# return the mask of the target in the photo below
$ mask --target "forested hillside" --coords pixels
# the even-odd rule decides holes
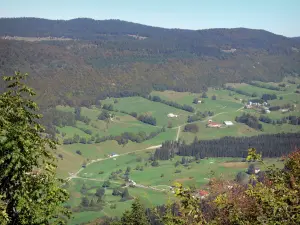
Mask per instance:
[[[10,74],[16,70],[20,70],[32,74],[30,83],[40,93],[38,101],[44,106],[61,104],[76,105],[90,104],[97,99],[101,99],[107,96],[117,96],[141,94],[148,94],[153,88],[161,90],[172,89],[179,91],[187,91],[200,92],[210,86],[219,86],[227,82],[239,82],[255,80],[270,81],[280,81],[286,75],[299,76],[300,70],[300,43],[294,39],[276,35],[266,31],[241,28],[233,29],[188,30],[159,28],[117,20],[98,21],[90,19],[76,19],[67,21],[30,18],[23,18],[7,19],[0,19],[0,57],[1,75]]]

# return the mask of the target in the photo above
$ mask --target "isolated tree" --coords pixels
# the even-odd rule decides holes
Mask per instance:
[[[137,197],[133,203],[131,207],[131,211],[126,210],[122,217],[121,222],[120,224],[125,225],[150,225],[149,221],[146,215],[144,206],[141,204],[139,199]]]
[[[102,187],[106,188],[110,186],[110,181],[108,179],[106,182],[105,180],[102,186]]]
[[[105,193],[105,189],[103,188],[98,188],[96,191],[95,195],[98,197],[102,198],[103,197]]]
[[[43,128],[38,122],[42,115],[37,114],[38,105],[30,98],[35,95],[33,90],[20,82],[28,76],[17,71],[14,76],[4,78],[9,84],[6,91],[0,95],[0,196],[3,196],[0,200],[0,206],[4,208],[0,214],[6,215],[6,224],[40,224],[59,223],[66,223],[62,217],[69,214],[68,210],[62,205],[68,198],[68,193],[61,187],[62,181],[55,176],[56,167],[54,154],[55,142],[47,138]]]
[[[81,205],[84,207],[88,207],[90,203],[88,198],[87,197],[83,197],[81,200]]]
[[[129,200],[131,198],[129,192],[127,188],[125,188],[121,195],[122,199],[120,200],[124,201]]]

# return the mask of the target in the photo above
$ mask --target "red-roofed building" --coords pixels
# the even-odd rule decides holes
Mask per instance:
[[[210,122],[207,124],[207,127],[218,128],[219,128],[223,125],[218,123],[212,122],[208,121]]]
[[[198,192],[201,199],[202,199],[208,196],[209,194],[209,192],[205,190],[199,190],[199,192]]]

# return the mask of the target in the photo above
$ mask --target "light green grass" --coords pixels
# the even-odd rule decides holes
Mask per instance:
[[[128,97],[126,98],[120,98],[118,99],[118,103],[114,104],[114,109],[121,110],[128,112],[136,112],[140,115],[141,114],[148,114],[156,118],[158,127],[159,126],[167,126],[169,121],[172,122],[173,126],[179,125],[183,123],[187,120],[188,115],[192,114],[190,113],[170,106],[157,102],[153,102],[149,100],[145,99],[141,97]],[[169,118],[166,116],[170,113],[173,113],[179,115],[178,118]],[[101,102],[106,103],[113,104],[113,100],[111,99],[107,99]]]
[[[66,133],[66,137],[64,138],[71,138],[75,135],[80,135],[78,136],[88,138],[92,137],[88,134],[87,134],[78,128],[69,126],[66,126],[61,128],[59,127],[56,128],[61,132],[59,133]]]

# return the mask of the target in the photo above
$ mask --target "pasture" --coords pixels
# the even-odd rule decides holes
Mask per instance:
[[[56,154],[58,158],[58,176],[65,178],[77,173],[77,177],[73,177],[68,184],[71,197],[68,203],[72,208],[79,207],[83,196],[87,196],[91,201],[94,197],[97,188],[102,186],[103,182],[110,179],[112,185],[106,189],[103,209],[99,211],[75,211],[70,224],[77,224],[93,220],[102,216],[118,216],[131,206],[132,200],[121,202],[119,196],[112,196],[112,188],[117,187],[124,183],[124,178],[120,177],[111,178],[112,173],[121,169],[123,174],[128,167],[132,168],[129,177],[140,186],[134,188],[128,187],[129,192],[132,197],[140,197],[143,203],[150,207],[164,203],[174,195],[168,189],[175,181],[200,188],[205,187],[210,177],[215,176],[227,179],[233,179],[238,172],[246,170],[249,164],[236,158],[219,158],[201,159],[200,163],[192,162],[185,166],[180,164],[175,167],[176,162],[181,161],[182,157],[176,156],[173,160],[158,161],[159,166],[152,166],[149,160],[151,154],[155,151],[155,147],[167,140],[174,140],[178,138],[190,144],[196,136],[199,140],[215,139],[226,136],[249,136],[270,133],[293,132],[300,132],[300,126],[285,123],[276,125],[259,122],[264,126],[262,131],[253,129],[245,124],[235,122],[235,118],[245,113],[249,113],[259,118],[262,113],[255,109],[244,109],[244,103],[253,98],[220,88],[207,88],[207,98],[201,98],[202,93],[177,92],[173,91],[152,91],[151,96],[158,96],[162,99],[192,106],[199,112],[212,111],[215,115],[193,122],[200,128],[197,133],[184,132],[184,127],[187,123],[188,117],[194,114],[159,102],[154,102],[141,97],[109,98],[101,101],[102,106],[106,104],[113,104],[114,116],[108,121],[99,120],[98,117],[104,109],[93,106],[89,108],[81,107],[81,115],[90,119],[89,124],[77,120],[75,126],[56,127],[60,133],[58,137],[61,142],[66,138],[73,138],[76,134],[91,141],[85,144],[79,143],[59,145]],[[287,84],[284,91],[276,91],[247,84],[232,84],[236,89],[258,94],[258,98],[263,94],[276,94],[278,98],[267,102],[272,106],[296,105],[294,111],[283,113],[279,111],[273,111],[265,115],[276,121],[287,116],[300,116],[300,94],[295,93],[298,83],[292,84],[285,80],[281,83]],[[125,144],[119,144],[114,140],[109,140],[98,143],[92,140],[97,137],[118,136],[125,132],[137,133],[142,132],[149,134],[163,127],[167,128],[156,136],[140,143],[130,141]],[[150,115],[156,118],[157,122],[156,126],[143,123],[136,118],[126,113],[135,112],[139,115],[144,114]],[[222,124],[221,128],[206,128],[209,119],[217,123]],[[274,164],[279,167],[283,164],[276,159],[266,159],[267,165]],[[58,110],[74,113],[74,107],[58,106]],[[80,190],[83,184],[89,187],[87,194],[82,194]],[[223,121],[232,121],[234,126],[225,126]],[[176,118],[167,118],[168,113],[180,115]],[[113,159],[107,156],[113,152],[119,155]],[[195,98],[205,102],[197,104],[192,103]],[[279,83],[268,83],[268,85],[277,86]],[[212,96],[216,96],[216,100],[212,100]],[[116,205],[115,209],[110,207]],[[85,168],[81,166],[87,164]]]
[[[120,111],[124,111],[128,113],[135,112],[139,115],[141,114],[145,114],[150,115],[156,118],[157,122],[157,126],[161,127],[163,126],[167,126],[169,121],[175,126],[179,125],[185,122],[186,122],[187,118],[190,113],[164,104],[157,102],[153,102],[147,99],[140,97],[127,97],[125,98],[117,98],[118,102],[114,104],[115,103],[113,103],[114,99],[107,99],[103,101],[102,100],[103,104],[113,104],[115,110],[116,109]],[[169,118],[166,116],[170,113],[173,113],[177,115],[179,116],[176,118]]]

